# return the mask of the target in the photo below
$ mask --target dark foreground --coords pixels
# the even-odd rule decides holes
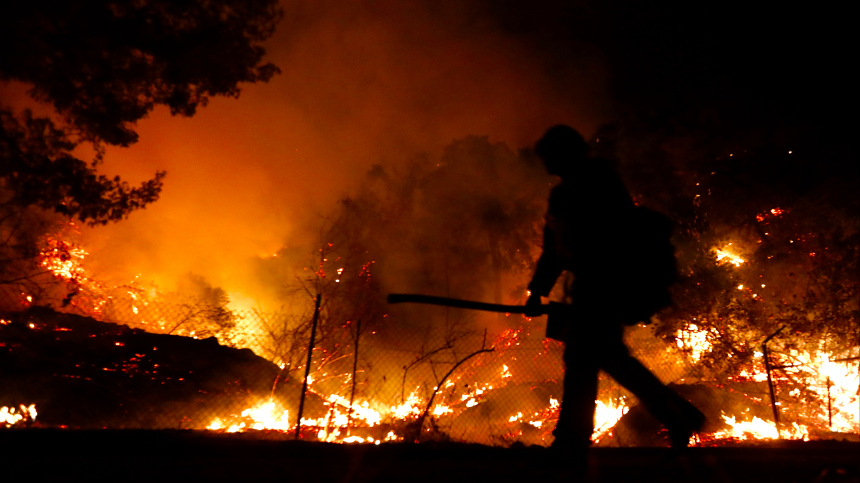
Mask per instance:
[[[83,431],[33,429],[0,431],[0,461],[4,481],[178,481],[415,482],[536,482],[570,481],[619,482],[738,482],[860,483],[860,444],[843,442],[816,442],[690,449],[677,456],[663,448],[598,448],[591,450],[586,475],[574,473],[562,459],[542,447],[500,448],[454,443],[347,445],[265,439],[266,435],[214,435],[210,433],[187,431]]]

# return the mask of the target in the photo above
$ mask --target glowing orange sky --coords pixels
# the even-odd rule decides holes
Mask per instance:
[[[124,221],[89,233],[87,243],[99,274],[122,280],[137,274],[168,289],[180,274],[192,271],[233,293],[248,292],[247,260],[272,253],[281,246],[306,242],[308,230],[338,197],[360,182],[372,164],[394,164],[421,152],[436,153],[451,141],[475,133],[517,148],[532,144],[550,124],[568,123],[588,134],[609,117],[607,74],[596,51],[586,49],[562,65],[534,48],[526,39],[507,35],[490,25],[462,24],[454,14],[430,14],[421,7],[396,3],[351,8],[311,2],[288,10],[275,36],[266,43],[267,57],[284,71],[266,84],[244,85],[240,99],[217,98],[191,118],[172,117],[162,108],[137,125],[141,140],[129,149],[109,148],[102,173],[119,174],[136,184],[163,168],[168,174],[160,201]]]

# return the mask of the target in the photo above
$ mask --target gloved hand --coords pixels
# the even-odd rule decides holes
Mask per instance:
[[[525,304],[526,309],[524,314],[528,317],[536,317],[542,315],[541,310],[542,303],[541,296],[533,292],[532,292],[527,300]]]

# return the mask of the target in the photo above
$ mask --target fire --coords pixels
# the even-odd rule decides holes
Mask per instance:
[[[422,401],[418,394],[418,388],[416,388],[405,401],[400,404],[395,406],[391,406],[390,413],[395,419],[404,419],[408,417],[418,417],[422,411]]]
[[[14,407],[0,407],[0,424],[7,428],[11,427],[22,422],[35,421],[38,414],[34,403],[28,406],[21,404],[17,409]]]
[[[464,394],[462,394],[460,400],[466,402],[466,407],[470,408],[476,406],[482,402],[482,397],[486,391],[492,390],[494,386],[487,384],[477,388],[477,384],[474,384],[475,389]]]
[[[860,430],[860,422],[857,411],[859,378],[856,357],[837,360],[825,351],[806,351],[791,349],[784,352],[780,351],[770,353],[771,375],[775,382],[777,407],[784,420],[778,431],[774,423],[755,417],[751,419],[740,416],[722,414],[729,428],[709,435],[708,439],[794,439],[807,440],[811,430],[856,433]],[[689,324],[675,334],[677,346],[686,352],[691,362],[695,363],[713,349],[714,334],[694,324]],[[751,364],[727,379],[741,382],[745,381],[762,383],[768,380],[763,353],[755,350]],[[765,405],[770,403],[766,400],[750,397]],[[779,391],[787,384],[794,389]],[[600,402],[597,411],[605,410]]]
[[[444,415],[453,413],[453,409],[447,406],[442,404],[437,404],[433,409],[432,414],[437,417],[443,416]]]
[[[734,253],[730,247],[733,244],[729,243],[729,245],[723,248],[715,248],[714,250],[718,264],[726,264],[726,263],[734,265],[735,267],[739,267],[746,262],[743,258]]]
[[[749,380],[757,382],[765,382],[767,379],[767,375],[762,368],[762,370],[752,370],[745,368],[739,372],[737,376],[729,378],[734,379],[741,381],[745,380]],[[761,353],[756,351],[756,357],[761,357]]]
[[[729,428],[715,432],[710,437],[716,440],[725,439],[742,440],[766,440],[783,439],[800,440],[809,441],[809,429],[805,426],[795,422],[782,429],[778,430],[772,422],[767,422],[757,417],[753,417],[751,420],[739,421],[735,417],[722,414],[722,417]]]
[[[369,407],[369,403],[366,401],[359,403],[354,403],[351,407],[347,399],[335,394],[331,394],[328,399],[329,403],[340,407],[347,411],[347,413],[351,410],[353,419],[363,421],[366,425],[371,427],[380,423],[381,417],[379,413]],[[347,421],[343,421],[345,426]]]
[[[758,222],[762,222],[766,220],[770,216],[777,217],[783,215],[788,211],[777,207],[767,211],[763,212],[756,215],[756,219]]]
[[[788,355],[795,363],[788,366],[775,366],[771,375],[777,380],[784,380],[789,373],[799,385],[786,394],[777,392],[777,406],[784,418],[800,418],[804,423],[794,421],[783,425],[778,433],[773,422],[766,422],[756,417],[751,420],[738,421],[734,416],[723,416],[731,428],[713,434],[711,438],[758,439],[809,439],[810,428],[814,427],[821,431],[856,433],[860,432],[857,409],[860,380],[856,364],[849,364],[845,361],[833,362],[828,354],[794,350],[790,350]],[[767,374],[762,361],[756,363],[755,367],[745,368],[732,378],[739,381],[767,382]],[[810,414],[799,414],[796,404],[806,407],[818,408]],[[754,359],[761,360],[763,353],[755,352]],[[807,392],[802,394],[800,386]],[[814,402],[810,404],[810,396]]]
[[[617,402],[613,401],[606,403],[597,399],[594,419],[594,432],[592,436],[593,441],[598,441],[612,429],[625,413],[629,412],[629,408],[622,399]]]
[[[104,285],[94,279],[88,274],[83,262],[90,253],[75,242],[62,239],[61,236],[79,232],[77,226],[73,223],[69,223],[66,228],[62,229],[56,234],[45,236],[42,242],[44,247],[40,250],[37,260],[39,265],[55,278],[66,283],[69,295],[63,302],[63,307],[71,302],[71,297],[75,296],[75,306],[87,313],[98,315],[107,303]],[[27,302],[32,304],[33,296],[26,296]]]
[[[367,401],[356,403],[351,408],[352,415],[350,417],[350,408],[348,400],[336,394],[331,394],[326,402],[330,409],[325,416],[318,418],[302,418],[300,426],[308,428],[320,428],[317,434],[319,441],[358,442],[375,442],[374,438],[359,438],[355,437],[339,438],[347,429],[352,418],[352,425],[359,421],[363,428],[377,426],[381,420],[380,413],[372,409]],[[230,433],[251,430],[270,430],[287,432],[295,430],[295,424],[290,425],[288,409],[280,409],[278,402],[272,400],[263,400],[253,406],[242,411],[239,416],[233,416],[228,422],[216,417],[206,428],[210,430],[223,431]]]
[[[75,281],[82,283],[88,280],[85,270],[82,265],[82,261],[89,254],[83,249],[65,241],[49,237],[46,240],[47,247],[41,250],[40,255],[40,264],[45,268],[53,273],[57,277],[67,281]]]
[[[789,354],[798,364],[785,370],[804,379],[806,388],[816,396],[819,402],[819,419],[823,426],[832,431],[843,432],[858,432],[860,428],[860,416],[858,416],[858,386],[860,386],[860,377],[856,363],[837,362],[831,361],[831,357],[825,353],[812,354],[808,352],[792,350]]]
[[[252,429],[259,430],[268,429],[286,431],[290,430],[288,409],[283,410],[282,414],[277,415],[276,404],[274,401],[263,401],[250,408],[243,410],[240,416],[228,425],[219,418],[215,418],[207,428],[210,430],[225,430],[230,433],[242,431],[246,429]]]
[[[685,328],[677,331],[676,336],[676,343],[679,348],[688,353],[693,362],[698,362],[704,354],[708,353],[714,348],[710,340],[711,335],[707,330],[702,330],[695,324],[688,324]]]
[[[206,429],[227,432],[262,430],[292,432],[301,424],[304,436],[328,442],[378,444],[382,441],[405,441],[408,427],[426,415],[427,419],[442,428],[460,415],[493,398],[492,392],[512,381],[519,367],[514,356],[503,363],[497,359],[486,365],[485,379],[457,373],[433,388],[434,404],[428,405],[430,394],[427,386],[418,386],[399,404],[389,405],[387,401],[359,400],[352,403],[341,395],[320,393],[318,387],[308,389],[323,400],[328,410],[321,416],[290,420],[290,411],[279,400],[263,399],[235,414],[212,419]],[[860,433],[860,417],[857,413],[859,379],[855,357],[836,356],[825,351],[811,352],[776,348],[769,354],[781,424],[779,430],[774,422],[747,414],[740,412],[721,415],[727,428],[707,436],[703,440],[794,439],[806,440],[828,431],[851,433]],[[48,247],[41,254],[41,264],[57,277],[67,281],[90,282],[82,264],[88,252],[64,241],[48,240]],[[499,415],[499,422],[510,431],[505,437],[510,441],[537,428],[541,434],[548,435],[558,416],[559,400],[551,397],[543,410],[512,408],[512,412]],[[707,330],[707,321],[694,318],[675,333],[675,345],[684,352],[689,363],[700,363],[713,351],[720,335],[716,329]],[[596,401],[593,441],[598,441],[607,436],[630,408],[623,398]],[[148,330],[164,329],[165,321],[149,314],[161,295],[157,290],[144,289],[133,283],[123,287],[132,311],[149,320]],[[750,362],[726,379],[735,382],[767,382],[767,376],[762,352],[755,352]],[[35,405],[3,408],[0,419],[6,427],[37,418]],[[717,264],[739,267],[747,263],[731,243],[715,251]],[[520,344],[521,329],[510,329],[501,334],[493,345],[497,355]],[[332,376],[319,372],[307,376],[308,386],[314,386]],[[746,396],[770,411],[768,395],[760,393]],[[249,324],[238,330],[247,340],[260,329]],[[757,283],[733,286],[751,293]],[[773,209],[768,216],[779,216],[785,211]],[[345,275],[342,268],[335,271],[339,280]],[[282,370],[286,367],[284,361],[274,360]],[[234,344],[248,346],[249,342],[243,340]],[[3,319],[0,324],[6,325],[11,322]]]
[[[465,386],[465,392],[456,396],[452,395],[445,401],[437,402],[428,407],[428,399],[419,395],[421,387],[416,387],[402,403],[384,408],[374,408],[371,401],[356,401],[351,406],[348,399],[337,394],[323,396],[310,386],[308,391],[324,398],[328,409],[324,415],[316,418],[304,417],[300,420],[301,427],[311,430],[319,441],[343,443],[368,443],[377,444],[381,441],[403,441],[405,437],[390,430],[385,437],[358,436],[350,432],[355,429],[365,430],[379,426],[383,421],[401,425],[405,430],[411,422],[417,421],[426,410],[429,417],[434,418],[454,417],[464,410],[479,405],[496,386],[488,382],[484,384],[473,383]],[[257,430],[273,430],[285,432],[296,431],[296,422],[289,423],[287,410],[280,419],[275,410],[276,402],[269,400],[260,402],[225,421],[219,418],[214,419],[206,429],[230,432]],[[539,412],[534,414],[527,423],[539,429],[545,424]],[[497,375],[501,381],[512,377],[509,366],[503,364]],[[445,389],[456,388],[459,384],[450,379],[441,386]],[[558,400],[550,398],[550,412],[557,412]],[[521,412],[515,415],[516,421],[525,420]]]

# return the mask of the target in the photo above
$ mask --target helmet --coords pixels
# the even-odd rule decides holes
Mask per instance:
[[[535,145],[535,154],[542,159],[550,174],[561,175],[569,171],[573,163],[585,158],[589,148],[583,137],[572,127],[565,125],[557,125],[548,129],[544,135]]]

